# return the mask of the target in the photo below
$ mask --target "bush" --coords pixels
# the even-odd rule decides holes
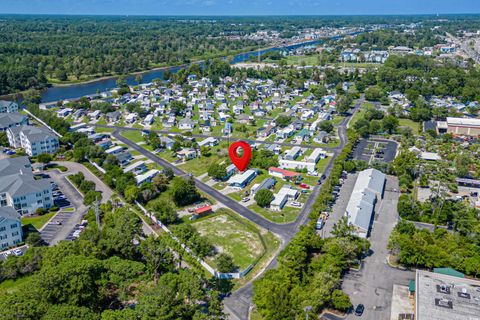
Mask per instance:
[[[254,198],[258,205],[263,208],[269,206],[272,201],[274,197],[272,191],[271,191],[267,189],[262,189],[256,193]]]
[[[332,296],[332,301],[333,307],[337,310],[341,311],[345,311],[349,310],[352,306],[349,296],[340,290],[339,291],[338,289],[333,291]]]
[[[47,213],[48,211],[44,208],[37,208],[35,212],[37,215],[43,215]]]

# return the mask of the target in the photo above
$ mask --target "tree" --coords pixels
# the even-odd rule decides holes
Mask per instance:
[[[380,87],[376,86],[372,86],[365,90],[365,98],[370,101],[379,101],[384,95],[384,93]]]
[[[349,310],[352,306],[349,296],[340,290],[337,289],[333,291],[332,296],[332,301],[333,307],[337,310],[345,312],[345,311]]]
[[[199,200],[200,199],[200,195],[195,187],[195,183],[192,177],[185,179],[181,177],[176,177],[172,179],[172,184],[170,190],[174,203],[179,206],[183,206],[191,204]]]
[[[232,257],[227,254],[223,253],[220,253],[216,259],[216,263],[217,265],[218,271],[223,273],[227,273],[231,272],[237,268],[233,261]]]
[[[45,320],[72,319],[93,320],[98,320],[99,316],[88,308],[75,306],[64,304],[59,305],[53,305],[49,307],[47,313],[40,319]]]
[[[274,198],[273,195],[272,191],[271,191],[267,189],[262,189],[255,194],[254,198],[256,202],[259,206],[263,208],[269,206],[273,199]]]
[[[354,234],[354,228],[350,223],[349,225],[348,220],[346,217],[342,217],[338,222],[338,223],[334,224],[333,228],[332,233],[335,237],[344,238],[348,238],[353,236]]]
[[[86,206],[90,205],[97,200],[100,201],[102,197],[101,193],[99,191],[91,190],[87,192],[84,197],[84,201],[83,201]]]
[[[41,154],[37,156],[37,161],[44,164],[48,164],[51,160],[52,159],[50,154],[49,154],[43,153],[45,154]]]
[[[392,115],[387,115],[382,121],[382,125],[385,131],[386,130],[390,134],[396,131],[396,127],[397,128],[399,124],[399,119]]]
[[[227,175],[226,166],[225,164],[218,164],[214,163],[210,165],[208,169],[208,175],[214,179],[220,180],[224,179]]]
[[[280,127],[282,128],[288,126],[291,122],[291,117],[286,116],[282,115],[279,115],[275,120],[276,124]]]
[[[136,84],[140,84],[141,83],[143,78],[141,74],[137,74],[135,77],[135,81],[138,83]]]
[[[124,196],[127,202],[132,203],[134,203],[138,198],[140,193],[140,189],[134,185],[131,185],[127,187],[124,193]]]
[[[177,100],[175,100],[170,103],[170,108],[173,113],[177,116],[183,114],[187,106],[184,103]]]
[[[162,170],[162,174],[165,175],[165,176],[170,182],[173,179],[174,175],[173,169],[169,168],[171,167],[167,167]]]
[[[172,253],[162,239],[163,238],[155,238],[154,236],[150,236],[140,243],[140,251],[147,265],[148,269],[153,276],[155,283],[158,283],[158,279],[161,273],[169,271],[172,271],[174,258]]]
[[[319,127],[320,130],[325,132],[330,133],[333,131],[334,127],[332,123],[329,121],[328,120],[320,122]]]
[[[5,146],[9,146],[9,143],[8,138],[6,132],[0,132],[0,146],[7,147]]]
[[[163,199],[157,198],[156,200],[150,201],[149,206],[153,212],[156,218],[165,224],[171,224],[176,222],[178,218],[178,216],[173,204],[168,201]]]
[[[350,110],[353,100],[350,95],[341,95],[337,101],[336,107],[336,111],[340,114],[344,114]]]

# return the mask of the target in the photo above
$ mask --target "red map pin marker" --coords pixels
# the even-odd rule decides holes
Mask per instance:
[[[229,155],[232,162],[237,168],[238,170],[243,172],[247,168],[250,161],[251,160],[252,150],[250,146],[247,142],[243,141],[238,141],[234,143],[229,147]],[[243,148],[243,155],[240,157],[237,152],[239,148]]]

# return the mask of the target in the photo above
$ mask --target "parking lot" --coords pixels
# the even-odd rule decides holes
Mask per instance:
[[[15,255],[15,256],[19,256],[23,255],[28,248],[28,245],[24,245],[19,247],[18,247],[0,252],[0,261],[2,261],[8,258],[8,256]]]
[[[368,163],[375,161],[379,161],[388,163],[394,160],[397,150],[397,143],[393,141],[380,139],[361,139],[354,149],[354,158],[358,160],[362,160]]]
[[[344,182],[340,189],[337,199],[335,203],[332,208],[331,212],[321,232],[322,237],[330,237],[333,227],[344,215],[345,211],[356,181],[358,174],[348,174],[344,180]]]

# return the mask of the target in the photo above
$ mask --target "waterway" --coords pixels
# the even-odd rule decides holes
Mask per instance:
[[[110,77],[83,83],[75,84],[64,86],[54,86],[48,88],[42,92],[42,102],[47,103],[61,100],[74,99],[90,95],[94,95],[98,92],[103,92],[117,87],[116,82],[118,77]],[[249,61],[254,56],[259,56],[267,52],[282,50],[294,50],[301,47],[318,44],[324,42],[323,38],[317,40],[279,47],[274,47],[261,50],[248,52],[235,55],[231,60],[232,64]],[[152,70],[141,73],[143,83],[148,83],[155,79],[163,79],[164,72],[168,70],[171,73],[175,73],[186,66],[177,66],[175,67],[165,68]],[[131,75],[126,77],[127,84],[132,85],[136,85],[135,75]],[[330,39],[338,39],[344,36],[334,36]]]

